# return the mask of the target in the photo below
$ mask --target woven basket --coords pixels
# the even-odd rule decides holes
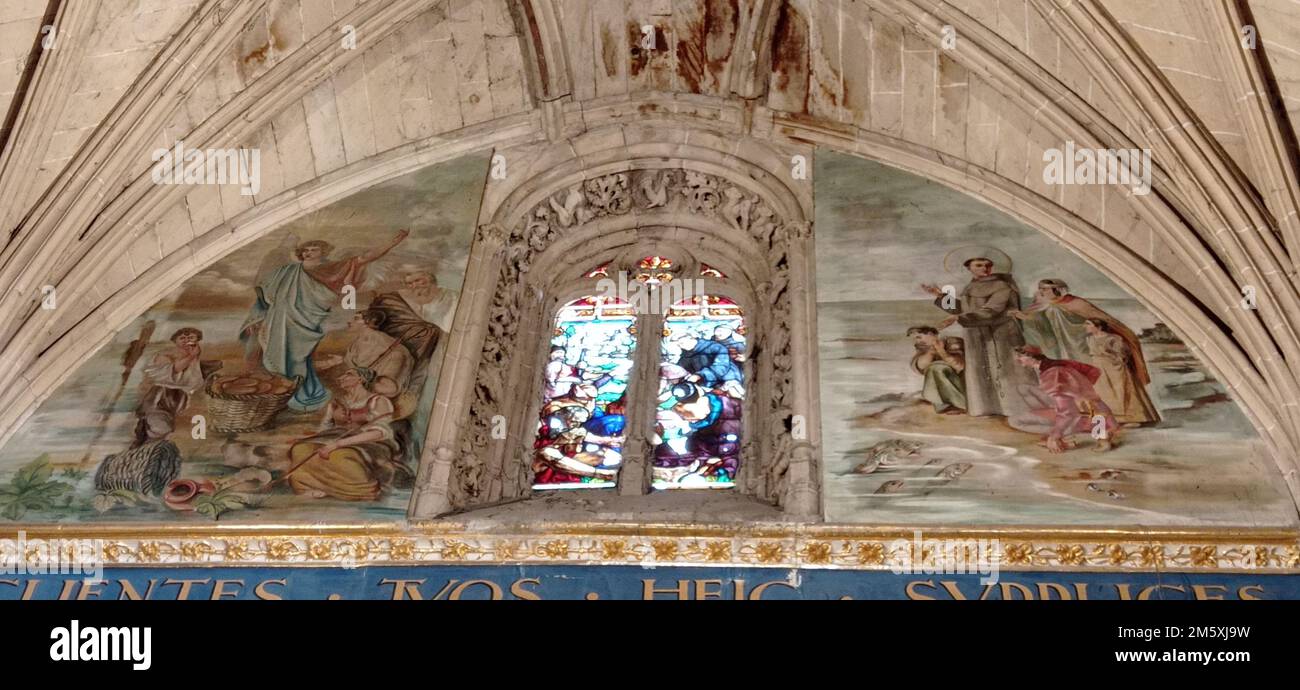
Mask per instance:
[[[302,377],[298,376],[293,379],[293,386],[285,393],[267,393],[233,394],[214,391],[215,376],[206,382],[205,391],[207,395],[211,428],[215,431],[223,433],[238,433],[260,431],[269,427],[278,413],[285,408],[301,383]]]

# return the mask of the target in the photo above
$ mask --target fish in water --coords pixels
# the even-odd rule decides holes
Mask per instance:
[[[974,466],[970,463],[959,462],[946,465],[939,472],[934,475],[935,479],[921,495],[928,496],[936,489],[947,485],[967,473]]]
[[[900,439],[891,439],[876,443],[865,451],[866,459],[853,468],[852,472],[858,474],[870,474],[881,468],[888,468],[900,464],[903,459],[916,456],[924,444],[920,442]]]
[[[1121,470],[1108,469],[1100,472],[1100,477],[1103,479],[1120,479],[1124,478],[1124,474]]]
[[[873,494],[886,494],[898,492],[903,488],[904,484],[903,480],[891,480],[883,483]]]
[[[856,474],[870,474],[876,471],[880,466],[880,460],[876,458],[861,463],[853,468],[852,472]]]
[[[973,466],[969,463],[954,463],[943,467],[936,476],[949,480],[954,480],[968,472]]]
[[[898,464],[905,458],[916,456],[924,444],[920,442],[900,439],[892,439],[877,443],[868,450],[869,457],[879,458],[882,465],[887,467]]]

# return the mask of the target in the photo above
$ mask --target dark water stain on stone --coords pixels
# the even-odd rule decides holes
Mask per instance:
[[[718,93],[722,88],[721,79],[733,50],[739,21],[738,0],[707,0],[704,4],[702,16],[697,20],[687,21],[676,47],[677,61],[677,73],[691,92],[700,93]]]
[[[740,15],[737,0],[710,0],[706,2],[705,15],[705,51],[707,68],[712,73],[720,75],[725,71],[726,64],[733,52],[736,38],[739,30]]]
[[[607,26],[606,26],[601,28],[601,56],[607,77],[613,77],[617,75],[618,71],[618,48],[615,36]]]
[[[245,64],[250,64],[255,62],[262,63],[266,63],[269,54],[273,49],[284,45],[273,23],[268,30],[268,38],[267,42],[255,49],[245,54],[242,59]]]
[[[243,62],[246,64],[250,64],[254,62],[265,62],[268,53],[271,47],[269,42],[243,56]]]
[[[774,89],[784,95],[782,99],[791,105],[791,111],[801,106],[806,112],[808,91],[809,31],[806,21],[792,4],[784,1],[781,5],[774,31],[771,49],[773,55],[771,70],[774,77]]]
[[[817,88],[824,100],[828,102],[832,106],[839,106],[839,95],[828,86],[825,80],[821,79],[815,80]],[[832,70],[830,74],[832,84],[837,84],[841,81],[838,74]]]
[[[677,61],[677,74],[682,80],[688,92],[701,93],[700,85],[704,77],[705,50],[703,46],[706,20],[686,22],[676,47]]]

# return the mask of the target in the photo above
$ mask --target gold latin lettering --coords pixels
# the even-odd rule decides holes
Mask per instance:
[[[84,601],[91,597],[98,598],[103,592],[97,588],[105,584],[103,580],[95,580],[93,581],[83,581],[77,596],[77,601]]]
[[[967,600],[967,598],[957,585],[956,581],[941,581],[940,584],[949,594],[953,600]],[[989,590],[986,588],[985,593]]]
[[[685,600],[689,598],[689,590],[690,584],[689,580],[678,580],[676,588],[662,589],[655,588],[656,581],[653,579],[643,579],[643,600],[651,600],[655,599],[657,594],[675,594],[678,600]]]
[[[705,579],[701,580],[695,580],[695,600],[718,599],[722,599],[722,580],[718,579]],[[705,588],[709,585],[715,585],[719,588],[714,592]]]
[[[1221,595],[1217,596],[1211,595],[1207,592],[1211,589],[1218,590],[1225,593],[1227,592],[1227,587],[1222,585],[1192,585],[1194,595],[1197,600],[1222,600],[1225,598]]]
[[[503,597],[503,593],[499,585],[492,581],[479,579],[480,580],[468,580],[456,587],[451,593],[449,600],[459,600],[461,596],[469,587],[477,585],[488,588],[491,596],[491,600],[501,600]]]
[[[512,595],[521,600],[541,600],[541,597],[535,592],[524,588],[524,584],[540,585],[540,580],[533,578],[525,578],[517,580],[511,585],[510,590]]]
[[[775,586],[784,587],[797,591],[797,587],[787,581],[781,580],[774,580],[756,586],[751,592],[749,596],[749,600],[761,600],[763,595],[767,588]]]
[[[456,579],[452,579],[447,581],[445,585],[433,596],[432,600],[439,600],[457,585],[460,581]]]
[[[1013,600],[1011,593],[1014,591],[1020,593],[1023,600],[1033,600],[1033,593],[1029,588],[1019,583],[1007,583],[1005,582],[1000,584],[1001,596],[1002,600]]]
[[[1037,587],[1039,599],[1044,600],[1050,600],[1052,591],[1056,593],[1059,600],[1070,600],[1071,596],[1067,588],[1062,585],[1054,583],[1038,583]]]
[[[932,589],[936,589],[933,581],[928,580],[926,581],[913,581],[908,583],[905,590],[909,600],[935,600],[935,597],[927,596],[917,591],[917,588],[923,586]]]
[[[1242,600],[1259,600],[1259,597],[1254,596],[1247,590],[1255,590],[1255,593],[1263,594],[1264,589],[1262,585],[1246,585],[1238,589],[1238,598]]]
[[[219,600],[223,598],[237,598],[245,583],[243,580],[217,580],[210,598],[213,600]],[[226,591],[226,585],[237,585],[239,589],[232,591]]]
[[[119,579],[118,582],[121,589],[118,600],[148,600],[158,580],[151,578],[145,593],[142,597],[129,580],[125,579]]]
[[[163,586],[176,585],[180,586],[177,595],[177,601],[188,600],[191,590],[194,585],[206,585],[211,579],[204,579],[202,580],[168,580],[164,581]]]
[[[380,586],[390,585],[394,585],[392,600],[423,600],[423,597],[419,590],[419,586],[425,583],[426,579],[414,580],[407,580],[385,579],[380,581]]]
[[[1138,596],[1138,600],[1148,600],[1157,589],[1166,589],[1185,593],[1186,590],[1181,586],[1175,585],[1165,585],[1153,585],[1142,590]]]
[[[268,585],[276,584],[282,587],[287,585],[287,580],[281,579],[277,580],[268,580],[260,582],[255,588],[255,596],[260,600],[281,600],[284,598],[277,593],[269,591]]]

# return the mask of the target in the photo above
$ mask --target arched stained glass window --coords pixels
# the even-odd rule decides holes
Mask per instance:
[[[534,487],[538,489],[613,487],[621,463],[625,429],[626,394],[636,343],[635,314],[626,302],[598,297],[585,297],[563,305],[557,314],[547,362],[544,368],[545,390],[534,449]]]
[[[613,487],[623,464],[624,443],[629,437],[649,440],[649,466],[637,463],[656,489],[732,488],[739,467],[745,393],[746,326],[742,307],[727,297],[706,293],[704,280],[723,281],[727,276],[707,264],[684,264],[672,257],[653,255],[623,263],[623,271],[606,262],[585,272],[602,296],[581,298],[559,307],[544,373],[544,390],[534,449],[534,489]],[[657,351],[637,356],[638,324],[649,334],[660,334]]]
[[[656,418],[653,485],[657,488],[725,488],[733,486],[739,462],[745,384],[743,370],[745,347],[745,327],[742,309],[728,299],[716,296],[701,296],[673,305],[664,322]]]
[[[582,273],[600,295],[576,300],[559,307],[545,368],[545,387],[534,446],[534,489],[595,489],[614,485],[624,464],[624,442],[628,439],[629,412],[648,426],[641,437],[649,441],[649,466],[638,463],[656,489],[726,489],[735,485],[744,424],[746,334],[744,312],[736,301],[708,292],[707,285],[725,285],[726,274],[707,264],[683,263],[674,257],[654,255],[600,264]],[[655,336],[647,346],[659,351],[637,354],[638,325]],[[650,371],[644,376],[633,376],[641,367]]]

